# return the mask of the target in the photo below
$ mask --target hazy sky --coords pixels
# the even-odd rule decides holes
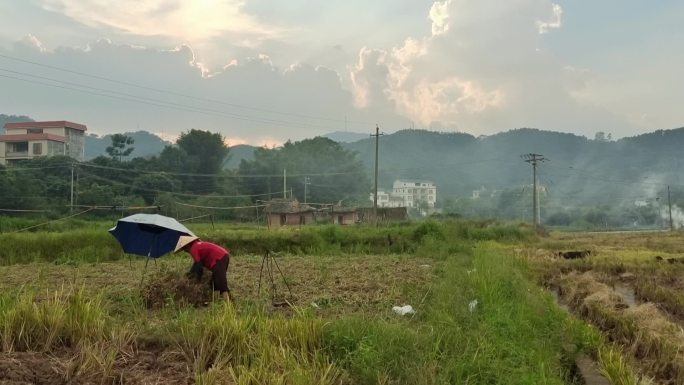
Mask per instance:
[[[684,2],[672,0],[647,1],[639,0],[450,0],[433,2],[422,0],[329,1],[221,0],[0,0],[0,113],[28,115],[39,120],[71,120],[88,125],[90,131],[100,134],[145,129],[171,138],[190,127],[221,132],[232,143],[270,144],[341,130],[371,133],[377,122],[386,133],[409,127],[488,134],[519,127],[535,127],[592,136],[599,130],[621,137],[658,129],[684,126],[682,103],[684,99],[684,27]]]

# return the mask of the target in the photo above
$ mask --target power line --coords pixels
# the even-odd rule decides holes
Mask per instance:
[[[120,168],[82,163],[81,166],[130,172],[148,174],[158,174],[180,176],[200,177],[223,178],[268,178],[266,177],[282,178],[282,174],[264,174],[242,175],[211,174],[183,173],[160,171],[156,171],[140,170]],[[359,171],[357,172],[342,172],[320,173],[292,174],[288,175],[288,178],[292,177],[313,176],[328,176],[345,175],[360,174],[364,172]]]
[[[174,201],[174,203],[183,206],[206,209],[219,210],[227,210],[242,209],[257,208],[264,207],[267,205],[256,205],[244,206],[222,207],[205,206],[189,204]]]
[[[0,168],[0,172],[22,171],[35,170],[51,169],[55,168],[59,168],[70,167],[70,164],[63,164],[61,165],[57,165],[38,167],[12,167]]]
[[[46,86],[64,89],[120,100],[144,104],[167,109],[198,113],[206,115],[227,117],[233,119],[245,121],[276,125],[293,126],[305,126],[328,129],[334,129],[334,127],[316,125],[308,123],[262,118],[256,118],[244,115],[235,114],[213,109],[201,107],[185,105],[153,98],[144,97],[126,93],[64,81],[57,79],[0,68],[1,71],[27,76],[82,88],[82,89],[63,85],[46,83],[41,81],[27,79],[6,75],[0,75],[2,77]]]
[[[126,183],[114,180],[100,176],[88,173],[85,174],[90,177],[118,185],[132,188],[136,190],[140,190],[150,192],[163,193],[176,196],[180,196],[202,198],[243,198],[263,196],[282,193],[281,192],[269,193],[254,194],[246,195],[204,195],[200,194],[184,193],[161,190],[145,188],[146,187],[131,186],[130,183]]]
[[[129,82],[102,76],[95,75],[41,63],[24,59],[13,57],[8,55],[0,54],[0,57],[11,60],[60,71],[94,79],[96,79],[127,86],[156,92],[166,94],[173,95],[195,100],[220,104],[232,107],[283,115],[326,121],[337,122],[349,122],[361,124],[368,124],[368,122],[355,121],[344,119],[336,119],[310,115],[272,110],[231,103],[215,99],[199,97],[174,91],[157,88]]]

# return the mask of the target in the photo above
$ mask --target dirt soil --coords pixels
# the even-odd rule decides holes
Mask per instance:
[[[64,374],[64,369],[68,364],[68,352],[60,352],[51,354],[28,352],[4,353],[0,354],[0,385],[51,385],[112,384],[123,384],[132,385],[155,384],[186,385],[194,382],[184,362],[180,360],[169,359],[169,355],[163,353],[148,351],[139,351],[133,355],[117,362],[110,378],[81,376],[67,380]]]

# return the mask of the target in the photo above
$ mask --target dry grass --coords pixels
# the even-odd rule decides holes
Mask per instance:
[[[434,277],[435,268],[440,262],[424,257],[392,256],[375,257],[371,256],[286,256],[278,258],[278,262],[295,298],[288,298],[296,305],[308,306],[316,302],[318,314],[331,316],[344,313],[387,312],[394,305],[419,301],[424,293],[422,288]],[[31,288],[39,297],[64,285],[82,287],[89,294],[102,294],[107,304],[116,306],[121,298],[139,297],[146,287],[161,285],[172,288],[186,281],[183,274],[190,266],[189,258],[160,259],[157,263],[150,262],[146,270],[143,259],[94,264],[70,265],[57,265],[41,263],[0,267],[0,290],[15,290],[22,287]],[[267,278],[263,277],[261,294],[257,293],[262,258],[258,256],[232,258],[229,269],[229,285],[238,302],[261,302],[267,298]],[[287,290],[280,275],[275,275],[278,293],[285,294]],[[167,300],[174,289],[161,294],[164,298],[154,298],[155,303]],[[211,291],[206,291],[207,297],[204,301],[211,301]],[[196,289],[204,292],[205,284]],[[163,283],[164,278],[175,282]],[[205,280],[210,276],[211,272],[206,272]],[[201,301],[189,301],[195,304]]]
[[[684,333],[680,327],[669,320],[667,316],[654,305],[649,303],[630,307],[626,305],[620,296],[606,284],[600,282],[595,273],[587,272],[581,274],[572,273],[562,278],[559,282],[563,296],[576,312],[603,331],[614,341],[625,347],[626,351],[631,355],[640,368],[663,383],[674,384],[684,383],[684,354],[680,351],[684,345]]]

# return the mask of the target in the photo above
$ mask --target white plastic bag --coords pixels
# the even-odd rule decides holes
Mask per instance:
[[[395,306],[391,309],[397,314],[403,316],[407,314],[413,314],[416,312],[415,311],[411,305],[406,305],[402,306]]]

